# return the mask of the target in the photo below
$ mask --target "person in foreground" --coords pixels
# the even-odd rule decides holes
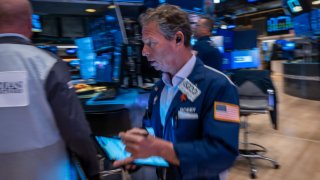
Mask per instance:
[[[238,101],[238,96],[236,88],[226,76],[216,70],[204,65],[202,61],[194,56],[190,44],[191,30],[187,13],[172,5],[162,5],[154,9],[149,9],[139,18],[142,25],[142,39],[144,43],[143,54],[155,69],[163,72],[162,79],[157,82],[149,99],[148,112],[149,118],[144,119],[144,126],[154,128],[155,136],[150,135],[143,129],[136,128],[119,134],[126,146],[126,150],[130,152],[132,156],[123,160],[115,161],[113,165],[118,166],[130,164],[137,158],[145,158],[151,156],[161,156],[170,163],[170,168],[157,170],[159,179],[226,179],[226,170],[230,168],[238,155],[239,112]]]
[[[32,45],[29,38],[32,36],[31,25],[31,19],[32,11],[28,0],[0,0],[0,113],[1,117],[0,124],[0,180],[18,180],[22,179],[39,180],[68,180],[77,178],[72,170],[68,151],[69,150],[77,156],[87,176],[91,179],[99,179],[99,166],[96,149],[90,136],[91,132],[78,99],[70,82],[70,78],[66,64],[59,59]]]
[[[223,57],[219,50],[215,47],[214,43],[210,38],[212,35],[213,24],[213,20],[208,17],[201,17],[197,23],[194,31],[194,35],[197,39],[197,41],[193,47],[193,49],[195,52],[197,57],[199,57],[204,63],[205,64],[220,71],[222,70],[222,67]]]

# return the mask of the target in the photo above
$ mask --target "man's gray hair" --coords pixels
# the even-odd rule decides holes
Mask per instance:
[[[152,8],[148,9],[145,13],[140,15],[139,20],[142,27],[152,22],[155,22],[158,26],[160,30],[160,31],[164,36],[167,40],[172,40],[177,32],[180,31],[183,33],[184,37],[184,45],[188,47],[190,46],[190,40],[192,33],[189,20],[188,18],[188,14],[177,6],[165,4],[161,5],[156,8]]]

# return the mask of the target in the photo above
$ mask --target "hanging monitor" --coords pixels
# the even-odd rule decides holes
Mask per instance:
[[[311,0],[284,0],[283,3],[284,7],[289,11],[292,16],[296,16],[306,12],[309,12],[311,9],[311,4],[312,4]]]
[[[320,36],[320,9],[316,9],[312,11],[311,14],[310,20],[311,26],[312,31],[313,35],[318,36]]]
[[[267,31],[268,35],[275,35],[284,34],[288,34],[290,29],[294,28],[293,27],[292,21],[290,16],[277,16],[275,17],[269,17],[267,20]]]
[[[42,32],[42,25],[41,23],[40,16],[36,14],[32,14],[32,32]]]

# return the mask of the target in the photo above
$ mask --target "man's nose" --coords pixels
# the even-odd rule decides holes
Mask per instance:
[[[148,57],[150,54],[148,49],[145,45],[143,46],[142,55]]]

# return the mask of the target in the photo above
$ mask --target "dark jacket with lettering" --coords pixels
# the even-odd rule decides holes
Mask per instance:
[[[204,63],[205,64],[220,71],[221,71],[223,59],[223,57],[221,53],[213,44],[209,36],[205,36],[199,38],[193,47],[193,50],[197,51],[197,57],[201,59]]]
[[[22,99],[10,102],[0,102],[0,113],[1,117],[0,124],[0,179],[25,179],[44,180],[71,179],[76,176],[72,173],[67,150],[68,149],[75,153],[80,160],[87,175],[93,175],[97,174],[99,170],[96,155],[96,150],[90,136],[91,132],[87,123],[81,106],[72,86],[68,85],[70,78],[66,64],[55,57],[31,45],[27,40],[22,37],[13,35],[0,37],[0,76],[0,80],[4,82],[7,77],[9,83],[9,77],[17,74],[20,76],[13,78],[22,82],[23,86],[18,87],[22,90],[17,92],[17,87],[9,86],[2,86],[0,97],[8,100],[17,94],[12,93],[21,93]]]
[[[162,80],[158,82],[150,96],[148,109],[150,117],[144,121],[144,125],[153,127],[156,136],[164,139],[173,142],[175,151],[180,161],[180,167],[171,166],[168,170],[167,175],[167,179],[219,179],[219,173],[231,167],[235,159],[238,155],[238,143],[239,121],[231,122],[215,119],[215,103],[227,103],[238,108],[238,94],[236,88],[228,78],[220,72],[207,66],[205,66],[201,60],[197,59],[195,66],[188,78],[202,93],[192,102],[188,99],[184,100],[182,93],[179,90],[173,99],[166,116],[165,127],[161,126],[160,111],[160,97],[164,84]],[[187,112],[196,113],[199,118],[182,119],[178,117],[179,112]]]

